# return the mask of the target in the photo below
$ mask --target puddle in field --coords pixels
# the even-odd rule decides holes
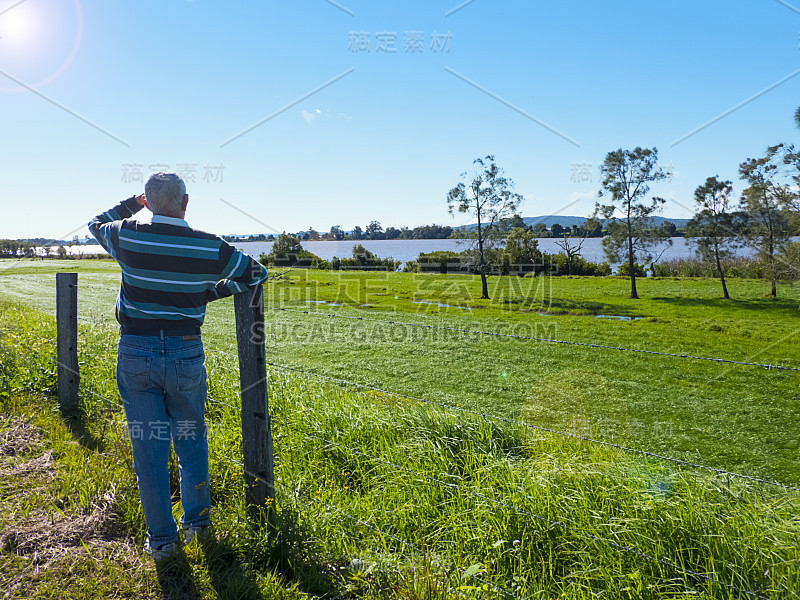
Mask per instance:
[[[411,301],[411,303],[416,304],[424,304],[431,305],[439,307],[452,308],[458,308],[468,310],[472,309],[469,307],[458,306],[454,306],[444,303],[433,302],[427,301]]]
[[[615,320],[627,321],[638,320],[645,317],[635,317],[615,315],[596,315],[595,318],[603,318]]]

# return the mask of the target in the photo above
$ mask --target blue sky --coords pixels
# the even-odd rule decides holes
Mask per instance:
[[[186,173],[190,197],[189,222],[196,227],[220,233],[251,233],[362,225],[374,219],[386,226],[414,226],[426,223],[463,224],[467,218],[448,216],[444,197],[476,157],[492,154],[526,199],[521,214],[589,214],[597,197],[599,165],[608,151],[654,145],[673,177],[652,191],[668,199],[665,216],[689,217],[694,189],[712,174],[737,181],[738,162],[763,153],[768,145],[800,138],[791,118],[800,101],[800,7],[778,0],[596,3],[582,0],[555,3],[476,0],[457,10],[459,0],[418,2],[342,0],[256,1],[116,0],[0,0],[0,237],[70,236],[95,214],[144,188],[139,180],[157,166]],[[771,86],[775,87],[682,141],[676,141]]]

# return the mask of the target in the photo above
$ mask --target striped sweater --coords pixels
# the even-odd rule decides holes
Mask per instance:
[[[263,266],[215,235],[193,229],[182,219],[154,215],[150,223],[142,223],[130,218],[142,208],[134,196],[94,218],[88,225],[91,233],[119,264],[122,272],[122,282],[116,306],[116,318],[121,325],[135,328],[174,330],[198,327],[204,322],[206,303],[245,291],[266,281],[268,276]]]

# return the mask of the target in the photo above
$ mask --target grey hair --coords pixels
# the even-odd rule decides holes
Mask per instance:
[[[148,205],[153,214],[164,215],[179,213],[181,210],[183,197],[186,193],[186,187],[184,182],[176,173],[169,173],[159,172],[151,175],[145,185],[145,194]]]

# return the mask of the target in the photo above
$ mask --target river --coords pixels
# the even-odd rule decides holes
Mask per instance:
[[[342,258],[352,256],[352,247],[359,243],[366,249],[380,257],[391,257],[404,263],[416,259],[420,252],[445,251],[449,250],[459,252],[469,247],[473,240],[446,240],[375,240],[353,241],[324,241],[302,242],[303,247],[323,259],[329,260],[335,256]],[[661,259],[663,261],[672,259],[689,258],[695,256],[693,248],[684,237],[671,238],[672,243],[665,251]],[[602,247],[602,238],[587,238],[582,247],[581,254],[585,260],[599,262],[605,260]],[[257,259],[261,253],[269,253],[273,242],[237,242],[235,245]],[[555,254],[561,251],[555,238],[542,238],[537,240],[539,249],[544,252]],[[748,249],[741,249],[738,254],[745,256],[753,253]]]
[[[302,241],[303,248],[328,261],[335,256],[340,258],[351,257],[353,248],[357,243],[380,257],[391,257],[404,263],[416,259],[420,252],[445,251],[459,252],[469,247],[473,240],[381,240],[341,241]],[[693,248],[686,238],[674,237],[662,256],[660,260],[664,261],[673,259],[690,258],[695,256]],[[584,259],[595,262],[603,262],[602,238],[589,238],[584,241],[581,253]],[[235,242],[234,245],[257,259],[263,253],[269,253],[274,242]],[[561,251],[554,238],[542,238],[537,240],[540,250],[554,254]],[[99,245],[75,246],[66,249],[72,254],[105,252]],[[742,248],[736,253],[741,256],[751,255],[753,251],[748,248]],[[792,241],[800,241],[796,236]]]

